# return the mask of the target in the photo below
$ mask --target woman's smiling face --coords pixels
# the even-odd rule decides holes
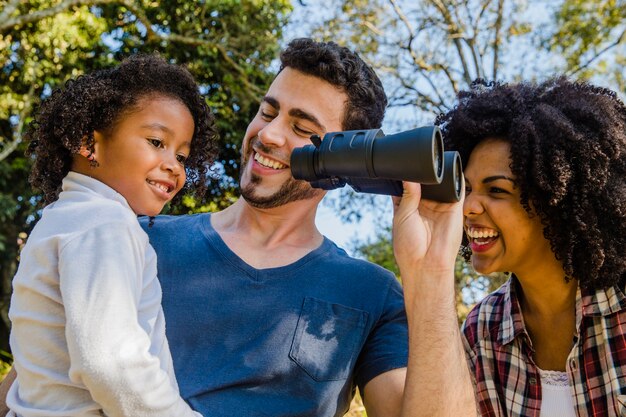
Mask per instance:
[[[554,258],[549,241],[543,237],[543,228],[539,216],[530,214],[525,210],[520,201],[520,192],[510,168],[510,144],[502,139],[487,138],[478,144],[472,152],[464,172],[466,183],[466,195],[464,205],[464,215],[465,229],[472,251],[472,264],[475,270],[484,274],[496,272],[512,272],[519,275],[531,270],[541,261]]]

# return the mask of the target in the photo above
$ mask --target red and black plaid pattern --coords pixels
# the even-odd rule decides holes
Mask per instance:
[[[541,379],[537,368],[532,359],[532,343],[525,328],[516,292],[516,278],[512,277],[503,286],[488,296],[471,311],[463,326],[464,339],[466,351],[476,384],[476,392],[480,413],[484,416],[539,416],[541,407]],[[567,359],[566,368],[570,381],[577,417],[626,416],[626,297],[620,288],[614,287],[588,294],[578,291],[576,306],[576,317],[578,333],[573,339],[573,347]]]

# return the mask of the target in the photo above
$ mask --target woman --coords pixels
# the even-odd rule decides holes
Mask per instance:
[[[626,108],[614,92],[585,83],[570,82],[563,77],[536,84],[507,84],[475,82],[470,91],[460,93],[458,105],[450,112],[438,118],[448,147],[460,151],[465,168],[466,190],[464,221],[473,266],[479,273],[510,272],[510,280],[476,306],[468,316],[463,328],[471,369],[476,381],[478,402],[482,416],[626,416]]]

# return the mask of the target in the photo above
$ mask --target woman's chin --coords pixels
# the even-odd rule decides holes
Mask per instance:
[[[488,275],[493,273],[500,272],[499,271],[492,262],[487,261],[479,258],[475,255],[472,255],[471,262],[473,269],[478,273],[484,275]]]

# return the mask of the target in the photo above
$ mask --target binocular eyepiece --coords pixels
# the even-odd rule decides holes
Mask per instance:
[[[306,180],[314,187],[329,190],[349,185],[358,192],[401,196],[403,191],[402,181],[418,182],[422,184],[422,198],[443,202],[455,202],[460,200],[462,184],[462,169],[460,157],[457,151],[444,152],[441,134],[437,126],[426,126],[386,136],[380,129],[333,132],[327,133],[322,141],[316,134],[311,137],[313,144],[292,150],[290,162],[292,174],[295,179]]]

